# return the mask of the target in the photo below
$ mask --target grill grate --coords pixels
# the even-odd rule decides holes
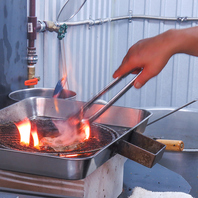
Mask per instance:
[[[56,151],[52,148],[48,146],[49,147],[40,147],[40,149],[35,148],[33,145],[33,140],[31,136],[30,140],[30,144],[29,146],[25,146],[20,144],[20,136],[17,128],[14,123],[7,123],[2,125],[0,125],[0,145],[4,148],[17,150],[29,152],[52,153],[54,153],[60,155],[64,157],[64,154],[87,153],[86,157],[87,156],[89,155],[88,152],[92,154],[110,143],[118,137],[118,134],[113,130],[106,127],[105,126],[93,123],[91,126],[91,134],[89,139],[84,141],[84,142],[78,144],[75,148],[69,149],[59,152]],[[39,118],[30,119],[32,125],[36,125],[39,138],[40,140],[44,137],[55,137],[59,135],[58,129],[56,127],[53,122],[53,119],[49,118],[37,117]]]

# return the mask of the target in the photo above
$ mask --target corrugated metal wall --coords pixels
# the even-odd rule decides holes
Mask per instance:
[[[69,89],[77,92],[77,100],[87,101],[90,98],[111,81],[113,72],[117,69],[130,46],[137,42],[138,40],[149,37],[154,36],[171,28],[183,28],[198,25],[195,23],[184,23],[150,20],[135,19],[131,21],[126,20],[104,23],[100,25],[88,26],[89,25],[73,26],[69,26],[67,32],[66,36],[63,41],[58,41],[56,33],[46,32],[42,33],[38,33],[36,43],[39,60],[36,66],[36,74],[40,76],[41,80],[36,87],[54,87],[61,75],[62,68],[67,67],[69,85]],[[148,107],[159,106],[167,107],[172,106],[176,107],[198,97],[198,90],[197,86],[198,80],[198,58],[186,55],[180,54],[172,57],[162,72],[156,77],[151,80],[140,90],[136,90],[133,88],[124,95],[116,104],[120,106],[135,107]],[[125,15],[129,14],[130,9],[133,15],[144,15],[170,17],[188,16],[189,17],[198,17],[198,1],[194,0],[98,0],[88,0],[81,10],[71,21],[77,21],[89,19],[102,19]],[[45,0],[41,1],[37,1],[36,12],[38,19],[45,20],[56,21],[56,17],[58,13],[65,1],[61,0]],[[103,99],[107,100],[127,82],[131,77],[127,77],[126,81],[107,94]],[[61,55],[61,46],[64,46],[66,67],[64,61],[64,56]],[[190,106],[198,108],[198,104],[194,104]]]

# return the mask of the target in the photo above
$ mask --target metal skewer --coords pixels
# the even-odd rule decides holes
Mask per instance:
[[[181,109],[182,109],[187,106],[193,103],[198,101],[198,99],[194,99],[196,100],[192,100],[192,101],[185,104],[186,105],[181,106],[174,110],[168,113],[163,116],[162,116],[159,118],[147,124],[147,126],[148,126],[166,117],[180,110]]]

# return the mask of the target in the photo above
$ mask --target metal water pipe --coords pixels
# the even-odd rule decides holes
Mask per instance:
[[[40,79],[35,77],[35,64],[36,64],[38,60],[38,56],[36,54],[36,49],[35,44],[37,29],[37,18],[35,14],[36,7],[36,3],[35,0],[29,0],[29,8],[28,25],[28,36],[27,34],[28,42],[27,56],[28,72],[28,80],[26,84],[24,85],[28,85],[30,87],[34,87],[35,84],[37,84],[37,81]]]

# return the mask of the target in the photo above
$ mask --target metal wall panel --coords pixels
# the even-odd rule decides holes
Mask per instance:
[[[160,21],[145,19],[133,19],[132,21],[128,20],[122,20],[113,22],[103,23],[100,25],[88,26],[90,25],[69,26],[67,32],[66,36],[61,42],[57,38],[57,34],[49,32],[38,33],[36,43],[39,60],[36,66],[36,74],[42,78],[37,87],[54,87],[56,83],[62,74],[62,70],[67,69],[69,84],[69,89],[76,92],[78,100],[86,101],[99,91],[112,80],[112,75],[119,65],[130,47],[139,40],[148,37],[154,36],[171,28],[184,28],[197,25],[195,22],[182,23],[166,21]],[[198,79],[197,75],[198,71],[198,58],[182,54],[178,54],[173,56],[159,75],[151,80],[140,90],[136,90],[133,88],[124,95],[116,104],[121,106],[134,107],[148,107],[159,106],[163,107],[178,106],[198,97],[198,89],[197,87]],[[121,0],[88,0],[81,10],[71,21],[79,21],[89,19],[101,19],[115,17],[129,14],[129,10],[132,10],[132,15],[144,15],[168,17],[188,16],[189,17],[198,17],[198,4],[196,0]],[[45,0],[41,1],[37,1],[36,11],[38,19],[55,21],[58,13],[65,1],[61,0]],[[132,77],[128,77],[123,82],[105,96],[103,100],[108,100]],[[198,108],[198,104],[194,104],[190,106]]]

